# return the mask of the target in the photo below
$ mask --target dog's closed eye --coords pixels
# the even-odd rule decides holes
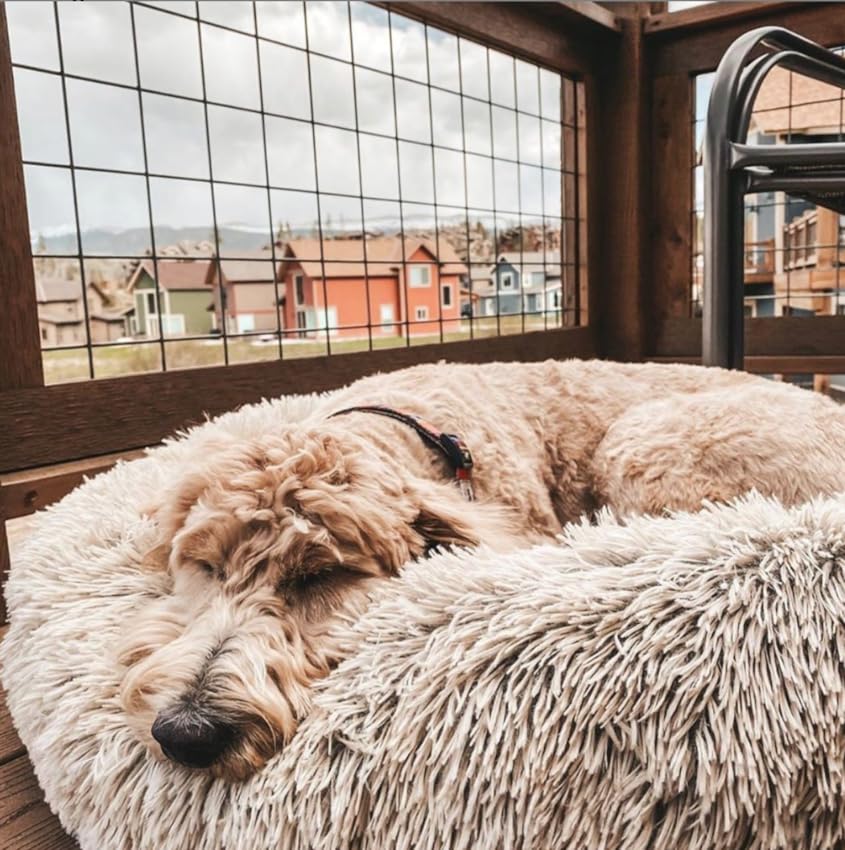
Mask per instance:
[[[214,565],[207,561],[197,561],[196,564],[200,571],[210,578],[219,578],[219,570]]]
[[[279,582],[278,589],[281,594],[288,596],[301,596],[314,595],[337,588],[340,583],[357,581],[363,577],[360,573],[342,566],[338,565],[331,567],[309,572],[300,572],[293,575],[286,576]]]

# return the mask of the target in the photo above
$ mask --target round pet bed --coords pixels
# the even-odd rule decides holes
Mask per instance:
[[[845,502],[830,500],[790,510],[756,496],[696,514],[569,527],[560,546],[549,545],[506,556],[484,552],[441,555],[407,567],[402,578],[384,584],[350,637],[361,648],[319,686],[314,710],[286,749],[249,781],[233,785],[149,758],[127,727],[117,696],[121,673],[112,650],[124,624],[138,608],[165,591],[162,578],[139,566],[155,530],[140,511],[178,467],[201,455],[209,439],[257,434],[281,421],[321,414],[321,398],[298,398],[257,405],[223,417],[140,459],[98,476],[45,513],[13,568],[6,592],[12,623],[2,648],[3,676],[12,715],[51,806],[85,850],[249,850],[373,848],[549,848],[621,850],[841,847],[845,837],[845,576]]]

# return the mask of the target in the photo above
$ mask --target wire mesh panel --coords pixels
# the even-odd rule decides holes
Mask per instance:
[[[845,312],[845,276],[841,273],[845,255],[845,216],[780,191],[745,196],[745,314],[750,317],[835,315]],[[748,136],[750,143],[779,145],[845,140],[845,90],[777,67],[767,76],[756,98]],[[691,304],[694,315],[700,315],[702,306],[704,178],[701,157],[706,114],[713,74],[701,74],[695,78],[695,112],[693,117],[695,148],[693,179]]]
[[[580,324],[586,271],[583,218],[584,96],[581,82],[391,11],[358,2],[124,2],[81,4],[13,1],[7,3],[46,379],[53,382],[129,373],[440,342]]]

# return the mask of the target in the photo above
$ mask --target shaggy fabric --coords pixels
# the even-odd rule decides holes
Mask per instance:
[[[46,513],[14,567],[7,590],[12,625],[2,648],[3,678],[13,716],[51,805],[85,850],[250,850],[375,848],[566,848],[570,850],[725,850],[737,848],[831,848],[845,846],[845,500],[821,501],[791,510],[756,496],[697,514],[568,527],[563,542],[502,557],[488,552],[438,555],[379,588],[371,608],[348,637],[360,649],[317,688],[316,707],[285,751],[245,784],[231,785],[150,758],[130,734],[116,698],[121,674],[112,651],[122,627],[137,608],[163,591],[163,577],[139,567],[155,529],[139,513],[178,465],[196,459],[209,435],[259,433],[271,424],[320,410],[321,399],[287,399],[233,413],[175,443],[91,481]]]

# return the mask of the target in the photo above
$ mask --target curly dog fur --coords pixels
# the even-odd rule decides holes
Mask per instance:
[[[566,523],[605,506],[620,514],[699,509],[704,500],[725,500],[753,489],[789,504],[842,489],[845,478],[845,416],[831,400],[788,386],[735,372],[674,365],[547,361],[539,364],[429,365],[366,378],[333,395],[333,409],[376,404],[402,408],[461,435],[474,452],[476,503],[464,501],[445,461],[403,423],[365,413],[307,420],[242,444],[208,447],[204,461],[179,476],[152,512],[161,530],[161,546],[149,555],[150,567],[171,572],[173,594],[150,607],[128,629],[122,656],[126,669],[121,696],[132,726],[155,754],[232,779],[248,776],[284,745],[309,709],[311,684],[348,652],[333,630],[339,618],[355,617],[365,606],[369,587],[435,546],[482,546],[503,550],[554,537]]]

